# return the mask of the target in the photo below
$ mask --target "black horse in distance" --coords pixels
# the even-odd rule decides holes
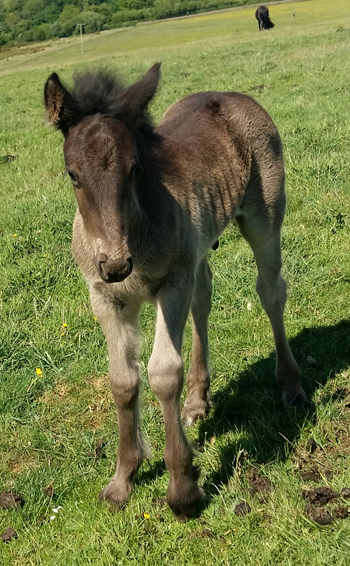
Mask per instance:
[[[259,6],[255,12],[255,16],[258,21],[259,27],[259,31],[271,29],[275,26],[274,25],[271,21],[269,17],[269,11],[267,7],[265,6]]]

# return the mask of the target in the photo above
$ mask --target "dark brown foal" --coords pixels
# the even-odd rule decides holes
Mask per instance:
[[[133,86],[125,89],[114,76],[106,72],[86,73],[76,77],[72,91],[63,86],[56,74],[50,75],[45,86],[45,100],[49,121],[64,133],[64,154],[67,171],[71,178],[78,204],[73,231],[73,253],[87,281],[93,310],[103,329],[108,345],[111,386],[117,407],[120,441],[115,474],[100,496],[120,505],[129,499],[134,476],[147,452],[139,425],[138,317],[141,304],[147,300],[157,307],[157,321],[154,345],[148,368],[150,385],[158,398],[163,412],[166,436],[165,461],[171,477],[166,499],[177,518],[181,521],[193,516],[203,494],[198,485],[198,473],[193,464],[193,453],[184,433],[180,411],[180,397],[183,385],[184,372],[181,352],[184,328],[190,311],[192,316],[193,332],[193,356],[187,382],[188,392],[182,415],[187,424],[193,424],[198,417],[204,417],[210,399],[208,361],[208,321],[211,305],[211,274],[206,255],[227,225],[235,218],[254,253],[258,269],[257,290],[272,326],[277,352],[276,373],[286,405],[302,403],[305,399],[297,365],[291,353],[284,329],[283,314],[286,298],[286,286],[281,274],[280,232],[285,209],[284,168],[281,141],[275,125],[265,110],[250,97],[235,93],[204,92],[188,96],[170,107],[158,128],[153,128],[146,109],[157,89],[160,67],[157,63]]]

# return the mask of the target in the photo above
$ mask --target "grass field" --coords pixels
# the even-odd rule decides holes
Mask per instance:
[[[0,62],[0,490],[21,495],[25,503],[17,508],[0,509],[0,534],[8,527],[15,527],[18,537],[7,544],[0,542],[0,566],[55,565],[183,565],[324,566],[350,565],[350,517],[323,526],[316,525],[307,514],[302,488],[329,485],[337,492],[350,485],[350,189],[350,123],[349,119],[350,11],[348,0],[315,0],[270,6],[274,30],[259,34],[253,7],[185,19],[154,23],[84,38],[84,53],[75,38],[6,52]],[[118,70],[128,83],[137,78],[156,61],[162,61],[163,82],[151,109],[156,123],[172,101],[197,90],[238,90],[252,95],[269,111],[279,129],[284,145],[287,179],[288,205],[283,234],[284,275],[290,288],[285,320],[291,347],[302,370],[304,386],[313,404],[307,412],[284,411],[274,376],[274,352],[270,328],[255,291],[256,269],[251,251],[234,226],[228,229],[210,260],[214,275],[213,307],[210,328],[213,405],[206,419],[186,432],[197,449],[202,483],[207,496],[200,518],[184,524],[177,523],[163,501],[169,477],[163,463],[164,438],[160,408],[149,387],[145,370],[152,346],[155,316],[152,307],[145,306],[141,321],[143,340],[141,363],[143,386],[142,418],[145,434],[153,453],[138,474],[130,504],[116,514],[97,501],[97,495],[113,473],[118,442],[117,418],[107,379],[108,363],[104,337],[92,314],[86,286],[70,254],[71,229],[76,200],[64,171],[61,135],[45,126],[42,95],[44,82],[53,70],[69,83],[74,69],[103,63]],[[253,493],[254,474],[272,482],[272,490]],[[233,507],[243,500],[250,504],[251,513],[236,517]],[[189,326],[184,341],[184,361],[189,366],[191,339]],[[349,500],[339,498],[325,507],[335,516],[334,505],[349,506]],[[309,470],[320,474],[316,484],[301,475]],[[314,453],[306,447],[310,437],[318,443]],[[43,490],[52,484],[54,492],[52,500]]]

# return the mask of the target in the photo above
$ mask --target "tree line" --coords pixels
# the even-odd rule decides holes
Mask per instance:
[[[188,15],[206,11],[233,7],[252,3],[257,0],[93,0],[0,0],[0,45],[46,40],[54,38],[68,37],[78,32],[77,24],[84,24],[84,33],[91,33],[121,27],[134,25],[138,22]]]

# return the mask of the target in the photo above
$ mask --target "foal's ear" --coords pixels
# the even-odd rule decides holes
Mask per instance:
[[[48,120],[53,125],[58,129],[66,136],[70,127],[76,123],[78,118],[79,110],[77,103],[71,94],[62,84],[57,74],[53,73],[49,77],[46,82],[44,89],[44,97]]]
[[[119,100],[120,104],[120,111],[123,117],[126,119],[130,126],[135,126],[137,123],[143,116],[147,109],[148,104],[154,96],[156,92],[160,77],[160,67],[161,63],[157,63],[151,67],[145,75],[125,91],[121,96]]]

